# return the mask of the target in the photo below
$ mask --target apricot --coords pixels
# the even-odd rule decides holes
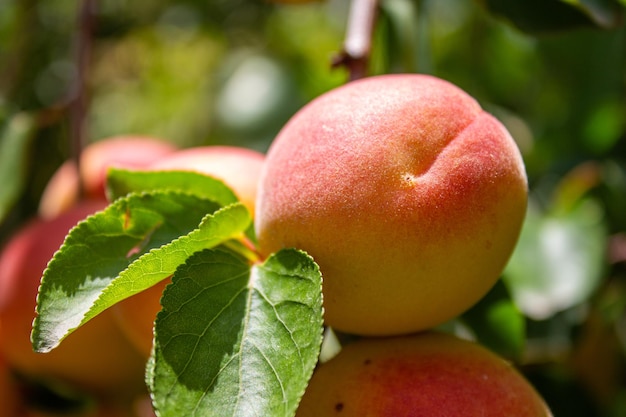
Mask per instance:
[[[31,327],[35,314],[36,299],[41,276],[49,260],[62,243],[68,231],[80,220],[105,207],[107,203],[103,200],[92,200],[79,203],[52,220],[35,219],[18,231],[9,241],[0,254],[0,294],[4,294],[0,302],[0,355],[4,356],[11,367],[28,378],[58,380],[75,387],[109,395],[132,396],[145,392],[144,373],[145,361],[127,340],[117,324],[111,311],[106,311],[71,334],[55,349],[48,353],[42,354],[33,351],[30,339]]]
[[[457,316],[477,302],[497,281],[516,244],[526,211],[528,185],[523,161],[516,144],[502,124],[483,110],[473,98],[451,83],[431,76],[414,74],[397,74],[371,77],[348,83],[313,100],[293,116],[270,145],[260,183],[255,225],[260,251],[266,256],[283,248],[294,247],[308,252],[320,266],[324,281],[325,323],[341,331],[364,335],[396,335],[431,328]]]
[[[253,215],[255,210],[254,206],[257,193],[257,184],[264,161],[265,155],[252,149],[230,146],[204,146],[181,150],[164,157],[149,166],[149,170],[190,170],[213,176],[232,188],[235,194]],[[149,356],[152,348],[153,332],[153,323],[158,312],[161,308],[160,300],[163,290],[170,280],[166,279],[158,284],[119,303],[113,307],[122,328],[130,340],[145,357]]]
[[[73,161],[67,161],[59,167],[50,179],[42,195],[39,206],[39,215],[44,218],[52,218],[71,207],[79,200],[81,194],[80,185],[82,183],[84,198],[105,198],[105,183],[107,170],[111,167],[134,169],[142,168],[160,158],[173,152],[177,149],[172,143],[153,137],[133,135],[125,135],[103,139],[90,144],[82,151],[80,161],[80,173]]]
[[[364,338],[344,346],[337,355],[317,368],[301,401],[296,417],[338,416],[345,417],[461,416],[466,417],[547,417],[551,414],[544,400],[533,387],[514,366],[480,345],[444,333],[426,332],[413,335],[376,338]]]

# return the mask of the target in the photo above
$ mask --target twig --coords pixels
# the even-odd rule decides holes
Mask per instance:
[[[75,44],[75,53],[76,75],[71,93],[70,112],[70,136],[72,152],[72,157],[80,173],[80,156],[86,144],[86,120],[88,104],[87,93],[87,77],[92,49],[92,38],[95,24],[96,6],[97,0],[83,0],[78,15],[77,29]],[[83,189],[82,184],[80,184],[81,194]]]
[[[358,79],[366,76],[370,54],[373,34],[378,8],[378,0],[352,0],[343,49],[333,60],[332,65],[334,67],[344,66],[348,69],[350,81]]]

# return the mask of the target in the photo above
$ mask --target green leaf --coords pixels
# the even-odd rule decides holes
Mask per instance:
[[[461,319],[472,331],[480,343],[502,356],[516,361],[521,358],[525,346],[525,318],[519,309],[512,300],[508,290],[501,279],[475,306],[462,315]]]
[[[27,153],[31,144],[32,135],[35,124],[33,118],[29,115],[25,113],[19,113],[10,118],[0,135],[0,185],[0,223],[4,220],[8,213],[19,197],[21,192],[25,186],[27,175]]]
[[[163,309],[157,316],[155,327],[155,352],[148,378],[156,407],[161,417],[198,416],[216,416],[225,417],[248,416],[292,417],[317,362],[321,344],[323,323],[322,314],[321,273],[313,260],[301,251],[284,250],[269,257],[264,264],[252,266],[241,256],[222,247],[197,253],[178,269],[162,298]]]
[[[173,274],[178,266],[184,263],[193,253],[210,248],[234,238],[239,237],[250,223],[251,219],[248,211],[242,204],[238,203],[221,209],[204,217],[198,227],[186,235],[172,241],[143,255],[135,261],[105,288],[102,293],[85,316],[82,324],[107,308],[126,298],[142,291],[152,286]],[[238,250],[244,251],[243,247]]]
[[[546,214],[530,206],[518,244],[504,272],[503,278],[511,292],[516,304],[524,314],[536,320],[544,320],[559,312],[575,306],[586,300],[598,286],[603,276],[607,231],[602,219],[603,215],[602,210],[596,202],[590,199],[584,199],[570,211]]]
[[[618,27],[623,22],[624,8],[617,0],[479,0],[490,12],[505,19],[523,31],[533,33],[575,29],[583,27],[597,27],[609,29]]]
[[[135,171],[111,168],[107,176],[107,194],[110,200],[114,200],[130,193],[157,190],[179,190],[213,200],[224,206],[237,202],[238,200],[233,191],[220,180],[197,172],[179,171]]]
[[[213,201],[184,193],[162,191],[150,193],[132,194],[115,202],[104,210],[89,217],[72,229],[44,272],[38,296],[37,315],[33,325],[33,348],[39,352],[46,352],[54,348],[75,329],[111,305],[152,285],[171,274],[193,251],[219,244],[244,230],[250,221],[246,210],[239,203],[219,211],[220,206]],[[120,283],[114,282],[121,274]]]
[[[110,200],[114,200],[130,193],[155,190],[181,190],[213,200],[225,206],[239,201],[234,192],[223,181],[201,173],[186,171],[134,171],[115,168],[111,168],[108,173],[107,182],[107,195]],[[256,241],[252,222],[245,233],[252,243]]]

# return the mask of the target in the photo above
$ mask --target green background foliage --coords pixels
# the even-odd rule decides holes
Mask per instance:
[[[544,396],[557,416],[620,417],[626,414],[626,32],[623,0],[466,1],[462,0],[381,0],[369,69],[370,73],[409,72],[429,73],[451,81],[467,91],[507,126],[523,153],[530,184],[529,215],[517,249],[499,285],[484,301],[449,327],[472,333],[493,349],[514,360]],[[133,133],[159,136],[183,147],[213,144],[230,144],[265,151],[282,125],[306,102],[347,80],[345,68],[331,68],[331,60],[341,51],[349,8],[348,0],[330,0],[303,5],[279,5],[259,0],[165,0],[127,2],[103,0],[99,2],[87,86],[89,93],[86,124],[88,142],[93,142],[113,135]],[[69,104],[75,87],[78,0],[5,0],[0,3],[0,209],[0,243],[4,243],[10,234],[34,214],[44,186],[56,168],[72,154]]]

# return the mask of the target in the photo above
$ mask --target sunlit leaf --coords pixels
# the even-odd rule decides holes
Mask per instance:
[[[164,171],[160,172],[150,171],[135,171],[113,168],[109,172],[107,178],[107,195],[111,201],[133,192],[137,192],[157,190],[180,190],[216,201],[224,206],[239,201],[233,191],[220,180],[196,172],[178,171]]]
[[[68,334],[111,303],[131,295],[169,275],[194,249],[198,250],[204,245],[214,245],[245,228],[249,221],[244,208],[243,220],[233,221],[229,216],[237,208],[225,213],[215,213],[220,207],[216,202],[196,196],[177,192],[153,192],[155,193],[134,194],[120,199],[105,209],[87,218],[72,229],[44,272],[38,298],[37,310],[38,314],[33,326],[33,345],[36,351],[46,352],[58,345]],[[124,284],[116,285],[108,292],[106,298],[93,307],[104,289],[132,264],[124,278]],[[181,236],[185,236],[183,242],[172,242]],[[216,218],[204,217],[214,212]],[[217,230],[217,236],[206,236]]]
[[[235,204],[219,210],[205,216],[199,226],[188,234],[172,241],[172,242],[152,250],[130,264],[127,269],[123,271],[105,288],[100,296],[94,303],[83,319],[82,324],[116,303],[150,287],[173,274],[178,266],[182,264],[194,253],[203,249],[213,247],[230,239],[240,237],[244,230],[251,220],[247,209],[241,204]],[[242,245],[236,246],[233,241],[232,246],[242,250],[246,250]]]
[[[197,416],[257,416],[292,417],[318,359],[322,335],[321,275],[317,266],[307,254],[294,250],[284,250],[272,256],[263,264],[251,266],[247,259],[223,247],[197,253],[178,269],[162,298],[163,309],[157,316],[155,331],[155,355],[148,377],[157,409],[162,417]]]

